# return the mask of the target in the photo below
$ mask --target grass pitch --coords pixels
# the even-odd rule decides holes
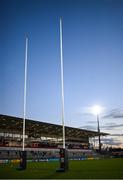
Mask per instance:
[[[59,162],[42,162],[28,163],[27,168],[26,170],[20,171],[16,170],[16,165],[0,164],[0,178],[3,179],[50,179],[123,179],[123,159],[107,159],[103,160],[94,160],[74,161],[69,161],[69,170],[66,172],[56,172],[56,168],[57,170],[59,167]]]

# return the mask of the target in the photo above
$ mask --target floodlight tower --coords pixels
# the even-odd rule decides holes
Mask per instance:
[[[98,142],[99,148],[99,152],[101,152],[101,145],[100,132],[100,127],[99,116],[102,111],[102,107],[97,105],[95,105],[94,107],[93,105],[92,112],[95,116],[96,114],[97,123],[97,127],[98,137],[98,141],[99,143]]]

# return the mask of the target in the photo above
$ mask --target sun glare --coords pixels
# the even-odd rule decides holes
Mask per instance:
[[[95,115],[99,115],[102,111],[102,107],[98,105],[96,105],[92,107],[92,113]]]

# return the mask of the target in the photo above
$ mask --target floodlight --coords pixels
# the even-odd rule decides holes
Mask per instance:
[[[92,113],[96,115],[99,115],[102,111],[102,107],[98,105],[96,105],[92,107]]]

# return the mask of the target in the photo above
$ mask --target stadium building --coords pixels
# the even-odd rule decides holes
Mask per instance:
[[[50,159],[59,158],[59,148],[61,148],[63,143],[62,138],[62,126],[60,125],[37,121],[26,119],[25,144],[25,150],[27,151],[27,155],[28,159],[39,160],[43,160]],[[19,158],[20,151],[22,150],[22,145],[23,119],[21,118],[4,115],[0,115],[0,159],[15,159]],[[89,139],[90,138],[99,136],[99,132],[91,131],[83,129],[75,128],[66,126],[65,129],[65,137],[66,135],[65,143],[67,150],[68,148],[69,154],[69,158],[77,158],[90,157],[94,156],[93,147],[90,148]],[[108,134],[100,132],[101,137],[102,136],[106,136]]]

